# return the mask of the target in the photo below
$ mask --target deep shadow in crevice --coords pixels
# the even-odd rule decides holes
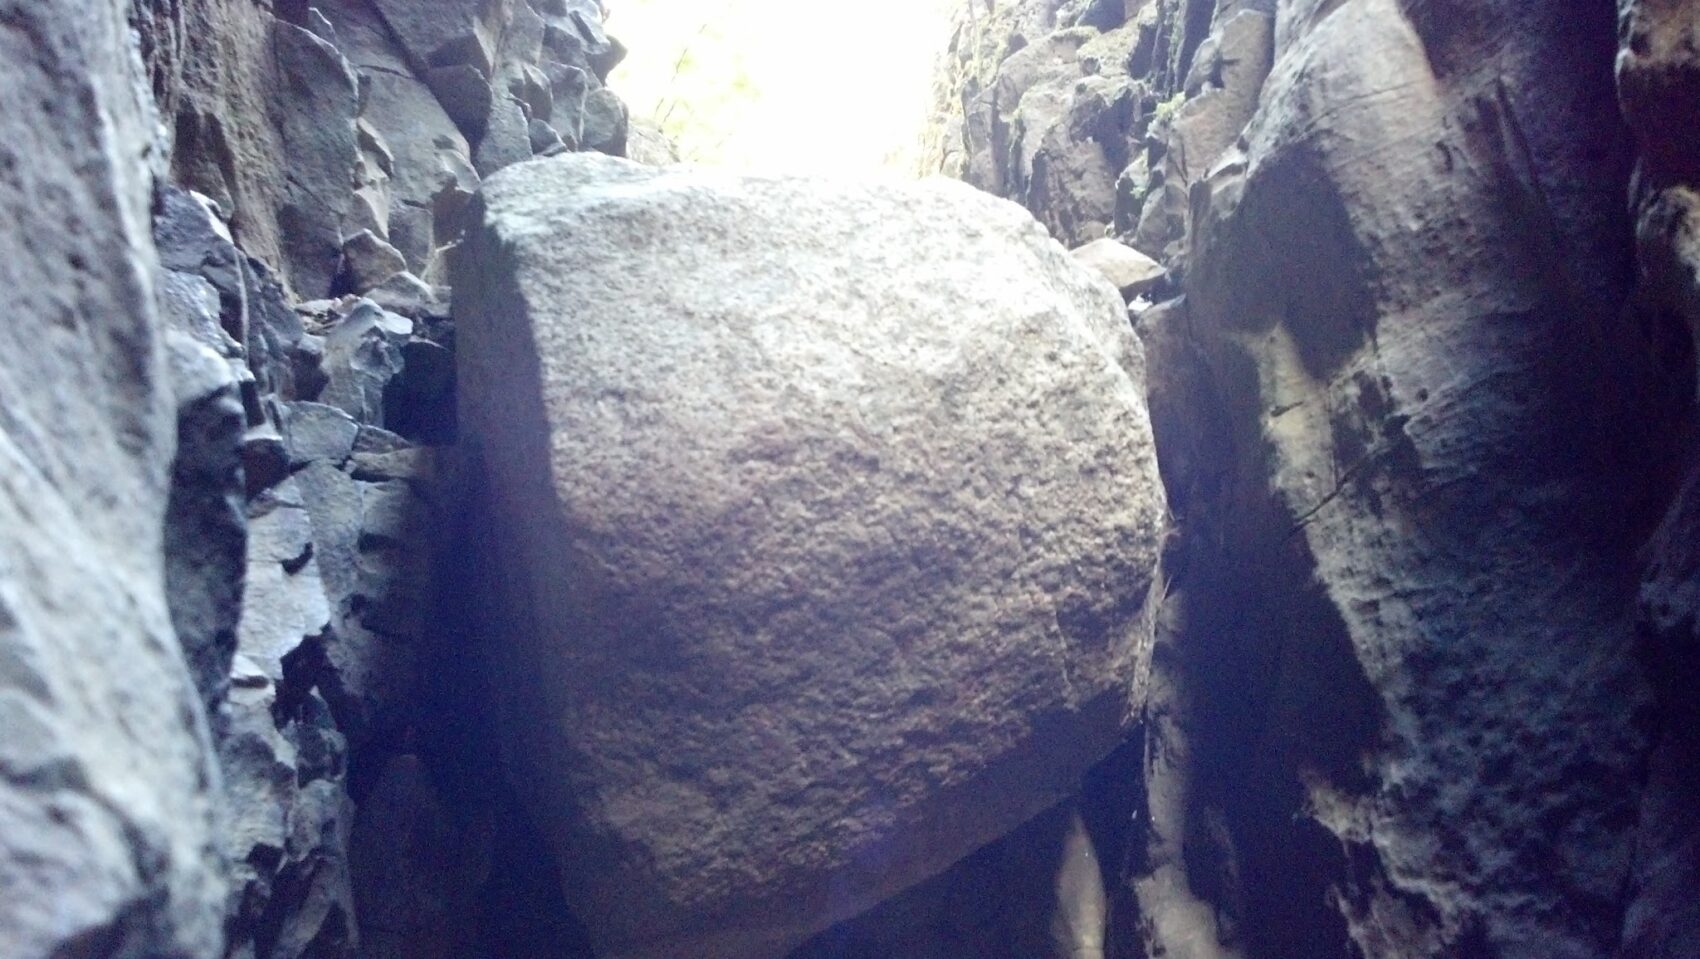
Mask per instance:
[[[1290,541],[1271,540],[1261,552],[1241,542],[1222,549],[1198,545],[1177,595],[1188,607],[1169,677],[1184,689],[1178,722],[1189,746],[1185,770],[1189,798],[1181,828],[1189,893],[1212,908],[1223,943],[1254,959],[1282,959],[1293,956],[1346,959],[1355,955],[1337,902],[1354,880],[1343,843],[1312,815],[1314,788],[1349,799],[1366,796],[1376,785],[1365,773],[1366,757],[1378,747],[1382,720],[1381,703],[1363,674],[1336,610],[1307,575],[1309,566]]]
[[[1170,588],[1154,665],[1148,788],[1186,797],[1178,814],[1155,805],[1151,812],[1180,822],[1146,820],[1151,858],[1131,857],[1130,880],[1153,876],[1180,855],[1184,890],[1164,893],[1166,879],[1149,885],[1147,912],[1172,908],[1176,922],[1196,922],[1195,903],[1212,912],[1214,927],[1194,934],[1216,937],[1227,953],[1258,959],[1353,957],[1340,904],[1354,880],[1346,848],[1317,818],[1319,794],[1348,804],[1375,791],[1368,760],[1381,748],[1385,708],[1363,670],[1341,614],[1316,578],[1316,564],[1290,508],[1271,490],[1255,370],[1245,353],[1198,336],[1185,301],[1175,301],[1141,320],[1154,379],[1150,406],[1161,466],[1179,531],[1164,560]]]
[[[945,872],[908,889],[860,915],[825,930],[791,953],[789,959],[1026,959],[1055,955],[1049,923],[1056,904],[1055,879],[1071,814],[1078,811],[1093,841],[1106,882],[1110,914],[1110,943],[1106,955],[1120,959],[1144,959],[1137,946],[1137,917],[1130,891],[1116,879],[1125,872],[1123,860],[1135,834],[1143,736],[1137,731],[1085,775],[1077,796],[1051,808],[956,863]]]
[[[480,498],[469,491],[478,473],[474,459],[463,450],[457,461],[443,543],[436,560],[437,579],[435,623],[427,662],[423,664],[418,743],[421,755],[457,827],[475,840],[485,860],[479,887],[466,891],[467,933],[472,953],[464,959],[590,959],[595,955],[585,928],[572,914],[562,890],[562,871],[551,847],[526,812],[506,773],[496,699],[505,685],[494,652],[502,630],[488,601],[487,580],[497,568],[488,554],[492,547],[481,531],[489,529]]]

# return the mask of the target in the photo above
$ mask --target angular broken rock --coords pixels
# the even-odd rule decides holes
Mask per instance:
[[[1159,283],[1167,272],[1160,263],[1116,239],[1105,237],[1090,242],[1072,251],[1073,256],[1084,265],[1098,272],[1120,290],[1125,297],[1131,298],[1147,292]]]
[[[354,305],[326,336],[323,366],[328,380],[320,396],[322,402],[338,408],[362,422],[383,423],[384,394],[392,378],[401,372],[403,365],[401,348],[413,332],[414,323],[407,318],[387,312],[369,300],[354,300]]]
[[[369,230],[362,230],[346,240],[342,246],[343,260],[342,273],[349,288],[356,293],[366,293],[408,269],[405,257],[393,246]]]
[[[455,265],[463,431],[482,456],[508,634],[499,638],[517,684],[504,706],[511,773],[564,863],[567,892],[606,956],[764,959],[938,871],[1056,801],[1121,738],[1144,685],[1154,569],[1166,514],[1143,396],[1143,357],[1113,288],[1075,263],[1023,210],[959,184],[746,179],[580,154],[516,165],[486,183]]]
[[[291,160],[277,214],[290,287],[306,298],[328,293],[337,274],[341,242],[339,227],[352,207],[350,185],[359,155],[354,118],[359,111],[357,79],[337,48],[318,36],[283,21],[273,23],[273,47],[291,82],[272,93],[271,111],[278,126],[281,145]]]

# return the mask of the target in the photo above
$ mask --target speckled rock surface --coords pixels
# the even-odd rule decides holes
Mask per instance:
[[[1078,265],[1020,209],[942,180],[918,184],[742,179],[570,156],[517,167],[486,185],[456,279],[464,427],[481,455],[522,623],[515,631],[508,729],[509,768],[563,854],[570,896],[609,956],[768,957],[946,866],[1056,801],[1121,738],[1143,682],[1154,566],[1165,517],[1142,397],[1143,361],[1114,289]]]

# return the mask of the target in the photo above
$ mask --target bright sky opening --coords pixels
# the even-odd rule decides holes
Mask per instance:
[[[609,30],[629,48],[629,58],[610,75],[610,86],[629,104],[633,117],[653,120],[675,140],[685,161],[744,170],[850,174],[878,171],[913,173],[918,167],[920,138],[931,110],[933,71],[949,39],[949,0],[867,0],[851,5],[785,0],[607,0]]]

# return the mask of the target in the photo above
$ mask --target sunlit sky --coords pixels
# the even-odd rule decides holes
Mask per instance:
[[[610,85],[629,105],[634,116],[656,119],[674,137],[688,161],[762,171],[853,173],[884,169],[910,173],[915,167],[919,137],[931,105],[933,68],[949,36],[948,0],[865,0],[847,5],[799,0],[607,0],[609,30],[629,48],[628,58],[610,76]]]

